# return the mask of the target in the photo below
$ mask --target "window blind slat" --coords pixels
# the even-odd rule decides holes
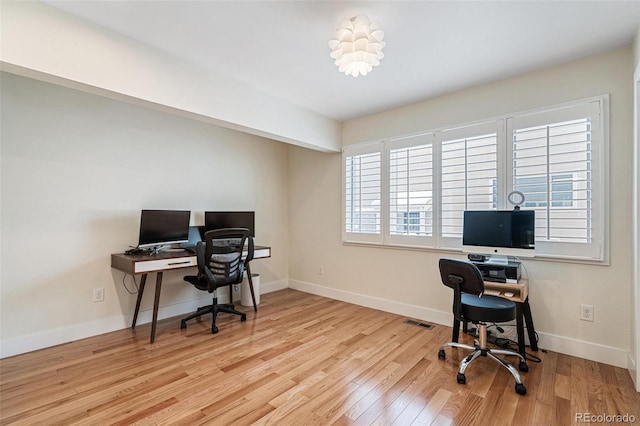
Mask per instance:
[[[525,196],[523,207],[536,210],[536,241],[557,241],[591,243],[591,193],[588,189],[591,185],[590,165],[591,151],[590,117],[523,129],[513,129],[513,189],[522,192]]]
[[[441,233],[442,237],[460,238],[462,234],[463,211],[467,209],[489,209],[496,208],[497,162],[497,134],[488,134],[490,135],[471,136],[467,138],[442,141],[441,183]]]
[[[392,149],[389,152],[390,183],[389,188],[389,235],[420,236],[433,235],[432,199],[433,195],[433,149],[432,144],[423,144],[411,147]]]

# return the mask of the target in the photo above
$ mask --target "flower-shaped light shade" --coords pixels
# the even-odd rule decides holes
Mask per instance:
[[[374,66],[378,66],[384,55],[382,51],[385,45],[383,41],[384,36],[384,32],[378,28],[377,23],[369,20],[367,16],[363,15],[358,16],[350,19],[345,19],[341,21],[335,34],[335,38],[330,40],[328,44],[332,51],[330,56],[335,59],[335,64],[341,72],[356,77],[360,75],[365,75],[372,70]]]

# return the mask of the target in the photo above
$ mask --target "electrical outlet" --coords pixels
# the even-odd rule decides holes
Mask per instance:
[[[593,322],[594,320],[594,306],[592,305],[581,304],[580,307],[580,318],[581,320]]]
[[[93,302],[99,302],[104,301],[104,288],[102,287],[98,287],[100,288],[94,288],[93,291]]]
[[[324,275],[324,266],[322,265],[320,265],[318,272],[319,275]]]

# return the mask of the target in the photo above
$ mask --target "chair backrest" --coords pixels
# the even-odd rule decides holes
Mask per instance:
[[[453,312],[455,317],[460,320],[463,320],[461,312],[461,303],[462,293],[467,293],[480,296],[484,291],[484,282],[482,274],[476,266],[472,263],[464,260],[443,258],[439,262],[440,273],[442,282],[446,286],[454,289],[454,299]]]
[[[253,257],[254,245],[249,229],[241,228],[226,228],[213,230],[205,233],[203,242],[198,243],[197,250],[199,275],[207,280],[211,290],[225,285],[241,283],[246,266]],[[243,257],[243,252],[246,244],[247,254]]]

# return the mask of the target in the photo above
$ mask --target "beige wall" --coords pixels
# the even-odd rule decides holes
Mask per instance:
[[[3,1],[0,17],[0,66],[2,70],[100,95],[130,102],[149,108],[165,111],[256,135],[325,151],[340,151],[340,123],[203,67],[74,16],[42,2],[32,1]]]
[[[632,134],[633,53],[630,47],[494,83],[480,86],[438,98],[344,123],[344,143],[349,144],[454,125],[607,93],[611,94],[610,135],[611,175],[610,186],[610,238],[611,246],[609,266],[528,260],[524,262],[531,281],[531,301],[535,324],[543,346],[593,359],[600,358],[609,363],[625,365],[630,343],[631,218]],[[290,202],[291,233],[290,278],[292,285],[326,294],[335,294],[376,303],[377,298],[423,315],[424,319],[437,321],[451,310],[451,292],[440,283],[436,261],[446,253],[341,245],[341,154],[326,154],[292,148],[290,158],[291,187]],[[579,321],[579,307],[581,303],[594,305],[595,322]],[[322,265],[324,274],[318,274]]]
[[[256,242],[273,246],[273,258],[254,262],[254,270],[262,275],[262,284],[285,282],[288,276],[288,145],[254,136],[9,74],[2,73],[0,82],[2,87],[1,172],[2,209],[1,214],[1,332],[3,353],[13,348],[34,349],[28,345],[40,342],[43,346],[124,327],[132,314],[136,296],[127,293],[122,284],[123,274],[110,268],[110,253],[120,252],[137,243],[140,210],[144,208],[167,209],[188,209],[200,213],[206,210],[256,210]],[[196,299],[209,296],[186,285],[181,279],[188,271],[165,273],[160,314],[174,315],[197,303]],[[141,308],[148,313],[152,305],[154,275]],[[105,302],[92,303],[93,287],[105,287]],[[130,275],[126,282],[132,287]]]

